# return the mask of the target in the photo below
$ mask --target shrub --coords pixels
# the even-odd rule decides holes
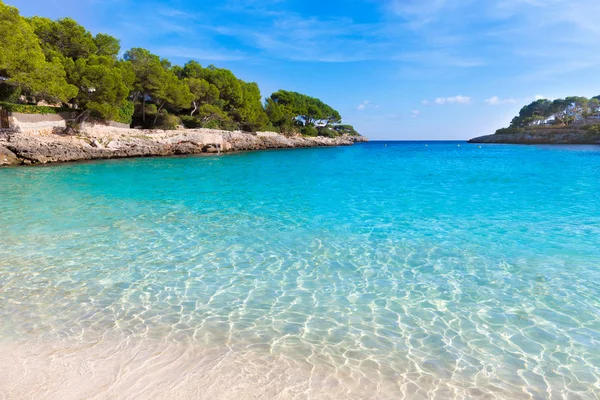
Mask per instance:
[[[495,134],[520,134],[525,132],[526,131],[522,128],[510,127],[506,128],[501,128],[496,131]]]
[[[170,130],[174,130],[181,124],[181,120],[178,116],[169,114],[166,111],[162,110],[159,115],[155,126],[157,129]]]
[[[360,136],[360,135],[355,129],[352,125],[337,125],[333,126],[333,129],[340,134],[346,134],[350,136]]]
[[[104,121],[109,120],[114,120],[118,119],[118,110],[109,104],[105,103],[93,102],[88,102],[85,109],[89,110],[90,114],[94,117]]]
[[[583,125],[581,129],[588,131],[591,133],[596,133],[600,134],[600,124],[593,124],[589,125]]]
[[[319,136],[321,136],[333,138],[339,136],[340,136],[339,133],[332,129],[328,127],[319,127],[318,129],[317,127],[318,135]]]
[[[236,122],[229,120],[224,120],[226,121],[221,121],[220,125],[220,129],[230,131],[235,131],[240,129],[240,127]],[[205,126],[208,127],[208,124]]]
[[[186,115],[181,115],[180,118],[184,127],[190,129],[202,128],[202,124],[199,119],[192,116]]]
[[[118,120],[115,122],[118,122],[131,125],[130,124],[132,123],[135,107],[133,102],[127,99],[119,109],[119,113]]]
[[[280,131],[279,127],[275,127],[270,121],[264,128],[264,131],[267,132],[274,132],[279,133]]]
[[[0,84],[0,102],[15,103],[19,101],[22,91],[19,86],[15,86],[3,84]]]
[[[306,125],[308,126],[304,126],[301,130],[301,133],[303,136],[314,137],[318,136],[318,129],[311,125]]]
[[[46,106],[42,106],[22,104],[17,104],[5,102],[0,102],[0,107],[7,111],[16,113],[31,114],[57,114],[63,112],[71,112],[75,110],[67,108],[61,108]]]
[[[210,129],[222,129],[222,127],[219,121],[215,120],[211,120],[204,124],[203,128]]]

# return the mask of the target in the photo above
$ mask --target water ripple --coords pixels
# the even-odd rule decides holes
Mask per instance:
[[[375,143],[354,148],[254,153],[217,158],[184,158],[137,160],[1,170],[0,280],[0,374],[11,377],[0,384],[0,391],[12,397],[97,398],[371,398],[594,399],[600,397],[600,213],[597,153],[555,148],[492,146],[477,147],[448,145],[391,144],[383,150]],[[88,384],[72,384],[78,375],[89,377]]]

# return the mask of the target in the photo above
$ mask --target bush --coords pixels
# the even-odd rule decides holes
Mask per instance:
[[[228,131],[235,131],[240,129],[240,125],[235,122],[230,120],[224,120],[226,121],[221,121],[220,126],[220,128],[216,128],[216,129],[220,129]],[[205,126],[208,127],[209,123]]]
[[[118,112],[119,110],[109,104],[105,103],[93,102],[88,102],[84,108],[89,111],[92,116],[102,121],[113,120],[118,119]]]
[[[157,129],[170,130],[175,130],[181,124],[181,120],[178,116],[169,114],[166,111],[162,110],[159,115],[155,126]]]
[[[280,131],[279,127],[275,127],[270,121],[264,128],[264,131],[267,132],[274,132],[279,133]]]
[[[520,134],[525,132],[526,131],[522,128],[510,127],[506,128],[501,128],[496,131],[495,134]]]
[[[15,103],[19,101],[22,91],[19,86],[15,86],[4,84],[0,84],[0,102]]]
[[[195,129],[200,128],[202,127],[202,123],[199,119],[192,116],[186,115],[181,115],[180,118],[184,127],[188,129]]]
[[[303,136],[314,137],[318,136],[318,129],[311,125],[306,125],[308,126],[304,126],[301,130],[301,133]]]
[[[119,115],[116,122],[118,122],[131,125],[133,118],[135,107],[134,108],[134,103],[132,101],[126,100],[123,104],[119,109]]]
[[[339,136],[340,136],[339,133],[332,129],[328,127],[319,127],[318,129],[317,127],[318,135],[319,136],[328,137],[333,138]]]
[[[588,131],[591,133],[595,133],[600,134],[600,124],[593,124],[589,125],[583,125],[581,129]]]
[[[217,117],[214,119],[209,119],[208,121],[204,122],[198,117],[186,115],[182,115],[180,118],[184,127],[188,129],[196,129],[200,128],[211,129],[216,129],[223,130],[234,131],[239,129],[239,125],[233,121],[225,119],[220,119]]]
[[[336,125],[332,127],[337,133],[342,134],[346,134],[350,136],[360,136],[360,135],[355,129],[352,125]]]
[[[214,120],[210,120],[212,121],[209,121],[202,126],[202,128],[211,129],[222,129],[222,127],[220,121]]]
[[[75,110],[67,108],[61,108],[45,106],[41,106],[22,104],[17,104],[5,102],[0,102],[0,107],[5,110],[10,112],[28,114],[40,114],[44,115],[49,114],[57,114],[63,112],[71,112]]]

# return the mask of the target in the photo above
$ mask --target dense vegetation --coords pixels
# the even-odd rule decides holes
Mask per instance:
[[[564,127],[576,125],[580,126],[588,130],[596,130],[595,125],[600,124],[600,95],[589,99],[585,97],[572,96],[551,101],[546,99],[539,99],[525,106],[520,110],[519,115],[514,118],[508,128],[499,129],[496,133],[501,134],[513,134],[523,132],[525,128],[529,128],[541,126],[547,127],[551,126],[558,127]]]
[[[341,117],[338,112],[318,99],[297,93],[282,90],[272,94],[264,104],[258,85],[238,79],[231,71],[213,66],[203,67],[195,61],[190,61],[183,66],[174,65],[145,49],[134,48],[127,51],[120,57],[120,40],[105,34],[94,35],[70,18],[55,20],[39,17],[23,18],[16,8],[4,5],[0,0],[0,98],[6,109],[47,113],[49,108],[41,108],[18,106],[13,103],[26,103],[35,104],[41,101],[79,111],[79,118],[82,122],[90,116],[127,123],[147,128],[173,129],[181,124],[190,128],[204,127],[231,130],[241,129],[251,131],[270,130],[285,133],[301,132],[309,136],[337,136],[341,134],[359,135],[350,125],[340,125]]]

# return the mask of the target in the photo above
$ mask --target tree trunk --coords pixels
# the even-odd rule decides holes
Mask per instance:
[[[166,104],[166,101],[164,101],[158,109],[156,114],[154,120],[153,124],[155,125],[158,119],[160,112],[165,104]]]
[[[142,120],[145,125],[146,118],[145,120],[145,109],[146,99],[144,94],[142,94],[143,98],[142,105]]]
[[[77,123],[81,125],[80,126],[82,129],[84,125],[91,113],[89,110],[86,110],[77,117],[76,120]]]
[[[194,107],[190,115],[191,116],[195,115],[194,114],[197,110],[198,109],[196,101],[193,101],[192,103]]]

